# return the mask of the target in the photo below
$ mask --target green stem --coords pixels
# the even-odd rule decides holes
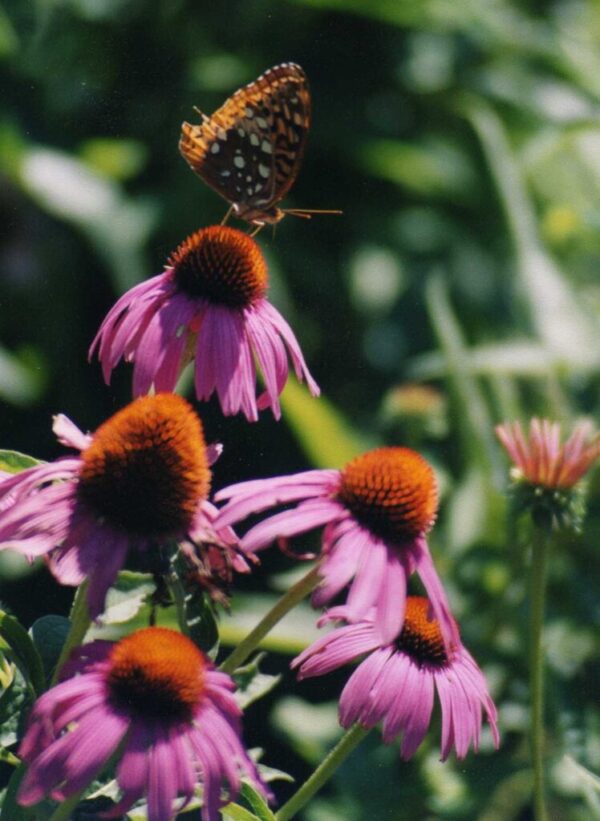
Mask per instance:
[[[371,731],[356,724],[350,728],[308,779],[292,797],[276,814],[277,821],[287,821],[300,811],[312,797],[329,779],[352,751],[366,736]]]
[[[72,816],[72,812],[77,806],[82,796],[85,791],[86,787],[68,798],[61,803],[50,817],[49,821],[68,821]]]
[[[262,640],[279,621],[317,586],[320,580],[318,565],[314,567],[293,586],[289,589],[259,623],[234,650],[222,664],[220,668],[223,672],[231,673],[243,663]]]
[[[75,594],[69,617],[71,622],[71,625],[54,671],[50,686],[54,686],[57,683],[59,674],[62,667],[69,657],[72,649],[81,644],[90,625],[91,621],[87,605],[87,598],[88,582],[86,581],[80,585]]]
[[[544,770],[544,663],[543,632],[549,539],[547,531],[541,526],[535,526],[533,537],[531,563],[530,638],[531,644],[530,651],[531,751],[533,771],[534,821],[546,821],[547,815],[545,803]]]

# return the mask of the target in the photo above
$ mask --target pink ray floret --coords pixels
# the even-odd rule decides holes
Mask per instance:
[[[425,640],[418,644],[403,639],[404,631],[395,642],[383,644],[374,620],[374,613],[370,612],[364,620],[339,627],[318,640],[292,662],[301,679],[323,675],[363,657],[344,687],[339,704],[340,722],[345,729],[357,723],[366,728],[382,724],[382,736],[385,743],[390,743],[401,734],[401,755],[404,760],[413,756],[429,729],[436,691],[440,702],[442,717],[441,759],[445,760],[454,747],[457,758],[464,759],[471,745],[476,752],[479,747],[484,712],[490,725],[494,747],[498,747],[497,711],[489,693],[483,674],[470,654],[459,639],[451,659],[442,652],[441,633],[435,638],[435,622],[425,630]],[[324,615],[320,623],[334,619],[347,618],[346,607],[339,607]],[[407,621],[409,625],[412,607],[420,600],[423,612],[427,612],[427,601],[418,597],[409,597]],[[434,651],[429,657],[422,655],[428,640]]]
[[[228,526],[271,508],[284,505],[289,506],[255,524],[240,540],[241,549],[253,552],[262,550],[278,540],[298,536],[316,528],[323,528],[321,556],[319,566],[321,582],[313,594],[313,604],[317,607],[325,606],[348,587],[347,608],[348,620],[361,620],[371,608],[375,608],[375,625],[384,641],[391,641],[403,625],[408,578],[414,573],[418,574],[429,597],[434,615],[439,620],[448,654],[452,654],[454,645],[458,642],[458,633],[443,586],[435,569],[424,532],[420,531],[401,541],[395,541],[378,535],[358,520],[340,497],[342,470],[312,470],[291,475],[244,482],[227,487],[215,495],[215,501],[226,501],[216,521],[217,526]]]
[[[505,423],[496,427],[496,434],[508,453],[519,473],[519,477],[532,484],[550,488],[569,488],[575,485],[588,471],[600,456],[600,436],[594,432],[594,427],[590,421],[583,421],[576,424],[570,437],[561,445],[561,424],[545,419],[532,418],[528,438],[519,422]]]
[[[78,495],[82,460],[80,456],[62,458],[50,463],[43,463],[16,474],[0,478],[0,549],[12,549],[31,559],[43,556],[56,579],[63,585],[79,586],[86,578],[89,582],[87,597],[90,616],[95,620],[102,612],[108,590],[123,567],[130,549],[143,552],[156,549],[156,537],[132,534],[98,516]],[[232,568],[238,572],[249,572],[249,564],[239,551],[237,538],[231,528],[214,528],[213,523],[218,511],[208,500],[200,498],[187,531],[170,535],[189,555],[200,543],[215,544],[227,551]],[[54,420],[53,429],[61,444],[81,451],[87,448],[93,437],[80,431],[75,424],[64,415],[57,415]],[[220,452],[220,445],[206,447],[208,462],[214,461]]]
[[[163,715],[142,703],[115,701],[111,687],[111,653],[114,646],[111,642],[96,642],[79,648],[63,671],[69,677],[42,695],[34,705],[19,752],[28,769],[18,791],[18,802],[24,806],[33,806],[48,796],[60,803],[86,788],[102,773],[111,758],[118,754],[116,778],[121,794],[117,804],[100,815],[104,818],[120,818],[141,798],[147,801],[148,821],[170,821],[194,798],[202,794],[202,821],[218,821],[220,807],[229,800],[235,800],[243,775],[267,798],[271,797],[241,741],[241,711],[233,695],[234,683],[226,674],[216,671],[205,656],[199,697],[185,716]],[[169,630],[178,641],[181,635]],[[224,786],[227,790],[227,799],[222,796]]]
[[[90,348],[90,358],[97,352],[106,384],[110,382],[112,372],[121,359],[133,363],[133,394],[138,397],[151,391],[173,391],[183,368],[192,358],[194,362],[196,397],[207,401],[215,392],[225,415],[244,414],[249,421],[257,421],[259,411],[269,407],[278,420],[281,415],[279,397],[288,379],[288,354],[291,359],[297,378],[306,382],[312,395],[317,397],[320,392],[307,367],[299,345],[290,326],[265,296],[266,267],[254,239],[228,227],[211,226],[196,233],[181,245],[164,272],[134,287],[120,298],[106,316]],[[204,282],[213,275],[225,279],[234,295],[219,291],[216,297],[213,282]],[[190,269],[204,287],[197,291],[191,289],[189,282]],[[257,397],[257,371],[263,375],[264,391]],[[253,279],[256,266],[260,269],[258,284]],[[184,265],[187,280],[180,273]]]

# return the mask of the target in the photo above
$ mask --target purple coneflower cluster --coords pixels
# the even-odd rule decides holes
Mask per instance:
[[[490,724],[494,743],[498,746],[497,716],[481,671],[461,642],[459,632],[427,544],[426,535],[435,521],[438,503],[437,486],[432,468],[419,454],[405,447],[386,447],[370,451],[348,463],[342,470],[315,470],[289,476],[239,483],[216,493],[216,501],[227,500],[217,519],[218,526],[230,525],[271,507],[294,504],[254,525],[239,542],[244,550],[259,551],[280,537],[289,538],[323,526],[319,572],[322,580],[312,596],[315,607],[329,604],[347,589],[347,602],[326,612],[319,622],[339,621],[345,623],[307,649],[293,663],[302,678],[321,674],[363,658],[346,685],[340,701],[340,723],[346,728],[357,722],[368,729],[382,722],[385,743],[403,733],[402,756],[409,758],[424,738],[432,713],[434,688],[438,693],[443,712],[442,755],[445,759],[454,746],[459,759],[465,756],[470,745],[478,747],[484,712]],[[417,573],[428,597],[406,596],[411,574]]]
[[[427,733],[437,692],[442,714],[441,758],[455,750],[459,759],[478,746],[485,715],[496,747],[499,742],[496,712],[481,671],[463,644],[426,540],[439,508],[433,468],[417,453],[405,447],[384,447],[362,454],[340,470],[318,470],[231,485],[215,495],[220,511],[210,502],[211,468],[221,447],[207,446],[201,421],[188,402],[172,393],[183,369],[193,361],[196,398],[206,401],[215,393],[225,416],[240,413],[253,422],[264,407],[280,418],[279,398],[288,378],[288,358],[313,395],[319,395],[291,328],[267,299],[267,267],[256,241],[236,229],[216,225],[199,230],[175,249],[164,272],[129,290],[109,311],[89,351],[99,356],[106,383],[120,359],[133,363],[133,401],[88,435],[63,415],[56,417],[53,429],[62,444],[78,452],[0,480],[0,549],[10,547],[30,558],[42,556],[59,583],[76,586],[86,581],[90,617],[100,619],[109,589],[131,556],[144,559],[155,573],[178,550],[211,592],[234,572],[247,572],[261,550],[314,529],[323,528],[314,607],[331,607],[319,621],[338,625],[292,662],[301,678],[324,674],[344,664],[357,663],[339,701],[341,725],[381,726],[385,743],[401,736],[401,757],[411,757]],[[96,642],[78,648],[61,672],[61,681],[35,704],[19,753],[28,766],[18,798],[27,807],[49,796],[60,802],[77,796],[115,759],[120,798],[106,817],[117,817],[146,796],[149,821],[168,821],[192,801],[201,800],[204,821],[215,821],[220,807],[237,796],[244,776],[268,799],[272,798],[240,741],[240,713],[232,694],[235,685],[185,635],[151,626],[114,643]],[[265,516],[239,539],[231,527],[249,516],[284,507]],[[417,578],[427,597],[408,594]],[[257,396],[256,381],[260,372],[265,389]]]

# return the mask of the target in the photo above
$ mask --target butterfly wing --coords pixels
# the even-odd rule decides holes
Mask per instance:
[[[285,63],[268,70],[255,81],[237,91],[211,116],[198,125],[183,123],[179,146],[181,154],[196,174],[235,207],[238,216],[251,222],[267,216],[290,189],[298,173],[305,147],[310,121],[310,94],[305,73],[297,64]]]

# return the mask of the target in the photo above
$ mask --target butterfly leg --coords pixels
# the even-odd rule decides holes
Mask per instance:
[[[223,226],[226,225],[226,224],[234,209],[232,204],[232,206],[230,206],[220,224]]]

